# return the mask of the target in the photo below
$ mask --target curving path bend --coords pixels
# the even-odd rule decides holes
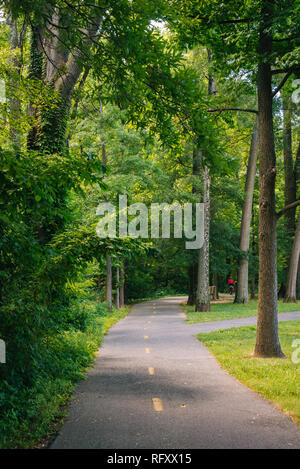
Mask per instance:
[[[170,297],[158,300],[145,302],[134,306],[131,313],[111,328],[100,349],[95,365],[87,374],[87,379],[80,383],[74,395],[66,421],[50,448],[140,449],[247,448],[300,448],[300,428],[278,410],[269,402],[250,390],[224,371],[209,352],[192,334],[242,325],[255,324],[256,318],[251,318],[192,325],[186,325],[180,305],[184,297]],[[300,312],[281,315],[279,320],[300,319]]]

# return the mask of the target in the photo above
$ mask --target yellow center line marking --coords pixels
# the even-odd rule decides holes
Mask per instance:
[[[153,407],[156,412],[160,412],[163,411],[163,405],[161,399],[157,398],[152,398],[153,406]]]
[[[144,330],[147,330],[149,328],[145,327],[144,326]]]
[[[150,375],[154,375],[155,373],[155,369],[153,367],[149,367],[148,370]]]
[[[146,354],[150,354],[150,349],[148,348],[146,348],[145,351]]]
[[[151,318],[154,318],[156,316],[151,316]]]
[[[148,339],[149,337],[150,336],[144,335],[144,339]]]
[[[148,321],[148,324],[151,324],[151,321]]]

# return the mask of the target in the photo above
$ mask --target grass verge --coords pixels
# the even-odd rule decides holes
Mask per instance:
[[[261,359],[251,358],[254,349],[256,333],[256,326],[236,328],[208,333],[197,334],[197,338],[207,346],[223,368],[247,386],[272,402],[289,416],[300,426],[300,364],[293,363],[291,359],[292,354],[296,349],[292,347],[294,339],[300,339],[300,320],[279,323],[279,334],[282,347],[287,359]],[[298,353],[298,360],[300,356],[300,353]]]
[[[183,305],[184,312],[186,313],[186,322],[190,324],[197,323],[202,323],[214,321],[223,320],[246,317],[255,316],[257,315],[257,308],[258,304],[257,300],[252,300],[246,304],[224,303],[216,304],[212,304],[210,312],[194,312],[194,306]],[[298,311],[300,310],[300,305],[293,303],[285,303],[282,301],[278,301],[278,309],[279,313]]]

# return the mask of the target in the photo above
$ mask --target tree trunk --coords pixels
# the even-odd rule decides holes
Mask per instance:
[[[195,305],[196,297],[196,282],[197,268],[197,264],[194,263],[189,266],[188,274],[189,276],[189,294],[187,302],[187,305],[191,305],[189,306]]]
[[[204,217],[204,242],[202,248],[199,249],[198,268],[198,278],[197,285],[196,304],[195,311],[201,311],[203,312],[210,311],[210,303],[209,280],[209,248],[210,206],[210,182],[209,169],[205,167],[202,174],[203,188]]]
[[[259,174],[259,297],[256,342],[254,356],[259,357],[283,357],[278,335],[277,288],[277,250],[275,196],[276,162],[273,127],[272,101],[271,68],[268,57],[272,49],[272,38],[268,32],[267,26],[271,20],[272,1],[263,2],[263,25],[260,32],[259,43],[258,88],[259,132],[259,153],[260,157]]]
[[[294,169],[296,182],[296,189],[297,195],[296,193],[296,198],[299,198],[299,193],[298,195],[299,190],[300,174],[300,143],[299,141],[296,157]],[[298,264],[297,280],[296,285],[296,299],[299,300],[300,298],[300,261]]]
[[[213,284],[215,287],[215,294],[216,298],[214,299],[219,299],[218,281],[218,275],[219,274],[215,273],[213,275]]]
[[[296,299],[299,300],[300,298],[300,262],[298,262],[297,281],[296,279]]]
[[[292,147],[292,126],[291,122],[292,116],[292,104],[291,97],[283,88],[282,92],[283,114],[283,151],[284,159],[285,199],[285,207],[296,200],[296,180],[293,160]],[[296,208],[292,208],[285,213],[285,222],[288,235],[291,237],[295,234],[295,218]]]
[[[196,299],[196,290],[197,286],[196,277],[198,269],[198,265],[193,253],[191,251],[191,262],[188,273],[189,277],[189,295],[187,303],[189,305],[195,305]],[[192,184],[192,194],[200,194],[200,190],[198,186],[201,174],[201,155],[199,151],[194,147],[193,152],[192,177],[197,178],[197,185],[193,179]]]
[[[283,145],[284,167],[284,178],[285,184],[284,188],[285,206],[289,205],[296,200],[296,162],[294,167],[292,148],[292,103],[290,93],[288,93],[283,89],[281,93],[282,97],[283,111]],[[295,233],[295,220],[296,208],[292,208],[286,211],[284,218],[287,238],[289,245],[287,249],[291,256],[293,243],[292,239]],[[287,290],[287,285],[289,272],[289,268],[287,266],[284,270],[284,278],[280,286],[278,294],[278,298],[287,298],[288,293]],[[287,264],[290,265],[291,261],[290,257],[286,255]]]
[[[120,307],[124,307],[125,303],[125,276],[124,265],[120,270],[120,278],[121,282],[120,289]]]
[[[71,52],[64,43],[65,30],[69,25],[64,24],[65,17],[58,6],[48,6],[47,16],[51,10],[51,20],[47,21],[42,25],[36,25],[33,19],[32,24],[31,57],[31,65],[29,74],[30,78],[40,81],[48,91],[53,90],[53,106],[47,109],[47,107],[30,105],[29,113],[33,118],[33,124],[28,134],[27,143],[29,149],[41,151],[42,153],[49,154],[61,153],[67,149],[66,129],[70,110],[71,100],[74,88],[82,72],[82,68],[79,64],[83,54],[76,46]],[[89,48],[92,44],[94,38],[103,18],[99,16],[89,23],[87,27],[81,29],[82,39]]]
[[[116,270],[116,308],[119,309],[120,307],[120,284],[119,286],[120,278],[120,269],[117,265]]]
[[[16,82],[13,78],[9,78],[8,81],[7,86],[10,91],[11,96],[9,98],[9,118],[10,132],[12,141],[16,147],[20,150],[21,148],[21,130],[20,126],[21,114],[21,103],[20,99],[16,95]],[[19,54],[16,54],[17,49],[21,47],[22,41],[25,31],[25,26],[22,27],[23,33],[18,31],[18,25],[17,20],[12,20],[12,16],[11,13],[8,13],[7,20],[7,24],[10,30],[9,35],[9,43],[10,47],[15,53],[14,57],[11,60],[13,72],[20,75],[21,71],[21,63],[20,59]]]
[[[300,244],[300,213],[299,211],[297,226],[294,239],[293,246],[290,258],[288,277],[287,288],[286,295],[283,302],[297,302],[297,294],[296,290],[297,280],[297,275],[299,262]]]
[[[204,242],[202,248],[199,249],[198,266],[198,272],[197,287],[195,311],[199,311],[203,312],[210,311],[210,300],[209,277],[209,253],[210,231],[210,178],[208,166],[204,166],[202,170],[203,195],[204,211]],[[215,80],[209,72],[208,83],[208,95],[216,94],[216,87]],[[211,51],[207,50],[209,64],[211,61]],[[199,154],[199,158],[203,159],[203,153],[198,150]]]
[[[239,265],[236,297],[235,302],[238,303],[248,303],[248,255],[250,240],[250,229],[252,214],[252,206],[256,172],[258,149],[258,119],[256,116],[252,133],[247,172],[245,188],[245,196],[242,215],[240,238],[240,250],[243,252],[244,256],[239,259]]]
[[[250,295],[251,300],[254,300],[255,298],[255,280],[254,275],[251,280],[251,297]]]
[[[253,265],[253,268],[251,282],[251,300],[254,300],[255,298],[255,294],[256,276],[256,272],[255,265]],[[256,248],[255,239],[255,230],[253,226],[252,231],[252,252],[254,256],[255,254],[255,246]]]
[[[107,253],[106,258],[106,271],[107,269],[106,276],[106,302],[108,303],[108,307],[110,311],[112,308],[112,273],[111,258]]]

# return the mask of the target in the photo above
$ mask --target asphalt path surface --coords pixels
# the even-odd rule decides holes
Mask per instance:
[[[50,447],[54,449],[136,449],[251,448],[283,448],[300,449],[300,428],[271,404],[221,369],[214,357],[193,335],[199,332],[255,323],[255,318],[250,318],[186,326],[180,306],[183,297],[172,297],[142,303],[134,306],[131,313],[111,328],[100,349],[95,365],[87,374],[87,379],[81,382],[74,394],[66,421]],[[285,313],[280,319],[300,319],[300,313]]]

